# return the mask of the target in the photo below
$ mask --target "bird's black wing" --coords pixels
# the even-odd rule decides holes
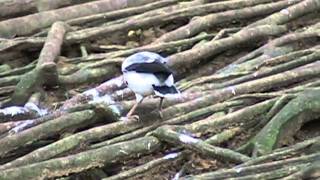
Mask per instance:
[[[129,71],[133,71],[141,73],[151,73],[155,75],[161,80],[163,81],[167,79],[172,73],[172,72],[168,67],[167,65],[162,63],[158,61],[153,61],[155,62],[137,63],[132,64],[125,68],[125,70]]]

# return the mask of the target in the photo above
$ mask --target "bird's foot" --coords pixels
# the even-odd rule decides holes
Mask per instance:
[[[121,117],[120,120],[123,121],[139,121],[139,116],[137,115],[133,115],[131,116]]]

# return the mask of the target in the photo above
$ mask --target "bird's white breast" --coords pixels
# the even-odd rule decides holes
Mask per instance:
[[[152,74],[148,73],[138,73],[133,71],[129,71],[124,73],[124,78],[127,83],[128,83],[128,87],[133,91],[138,94],[145,96],[153,94],[154,92],[152,85],[156,85],[157,86],[162,85],[162,84],[156,76]]]

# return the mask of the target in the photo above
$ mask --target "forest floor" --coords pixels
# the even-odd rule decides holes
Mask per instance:
[[[0,5],[0,179],[101,179],[108,180],[131,179],[315,179],[320,177],[320,78],[320,0],[314,0],[152,0],[83,0],[79,1],[67,0],[46,1],[38,0],[4,0]],[[122,61],[130,55],[144,51],[157,52],[168,60],[168,65],[174,72],[176,84],[181,93],[179,97],[165,99],[161,117],[158,110],[159,98],[149,96],[139,105],[136,113],[140,120],[122,120],[135,103],[134,93],[123,82],[121,67]]]

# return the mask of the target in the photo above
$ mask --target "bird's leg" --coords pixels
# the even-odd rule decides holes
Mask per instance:
[[[158,107],[160,118],[163,119],[162,108],[162,106],[164,98],[162,97],[160,97],[160,102]]]
[[[134,112],[139,104],[139,102],[136,102],[134,105],[127,114],[126,117],[129,117],[127,118],[131,117]]]
[[[136,95],[137,99],[137,101],[134,105],[130,110],[126,116],[127,119],[133,119],[131,118],[135,119],[139,119],[139,116],[135,115],[135,116],[132,115],[135,111],[139,104],[143,101],[144,97]]]

